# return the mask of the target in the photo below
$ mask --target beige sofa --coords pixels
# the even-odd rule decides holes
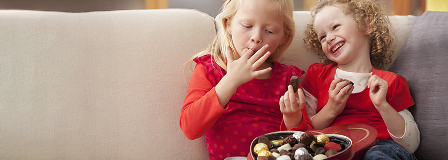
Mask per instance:
[[[191,56],[205,48],[212,40],[216,33],[215,19],[208,15],[194,10],[174,9],[164,10],[142,10],[75,13],[5,10],[0,11],[0,159],[172,159],[195,160],[208,158],[204,137],[189,141],[179,128],[179,117],[191,71],[189,67],[184,73],[185,64]],[[317,56],[304,49],[302,33],[310,18],[310,13],[305,11],[297,11],[293,14],[297,25],[295,39],[282,59],[283,63],[295,65],[304,70],[311,64],[318,61]],[[396,53],[400,53],[416,18],[412,16],[392,16],[391,20],[395,29],[397,46]]]

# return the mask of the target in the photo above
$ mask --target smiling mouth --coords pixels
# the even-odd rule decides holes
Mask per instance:
[[[333,52],[334,53],[341,47],[345,44],[345,42],[341,42],[337,44],[330,50]]]

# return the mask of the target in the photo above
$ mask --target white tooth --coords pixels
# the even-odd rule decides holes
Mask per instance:
[[[336,45],[335,48],[334,47],[332,51],[334,52],[344,44],[340,43]]]

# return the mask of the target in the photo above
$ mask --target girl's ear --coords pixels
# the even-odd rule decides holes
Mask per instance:
[[[226,31],[229,33],[227,34],[231,34],[231,26],[230,28],[231,24],[231,21],[227,18],[223,20],[225,24],[226,28]]]
[[[285,32],[284,35],[282,39],[279,44],[279,46],[283,44],[286,40],[287,35],[288,36]]]
[[[373,27],[369,25],[367,28],[366,33],[368,35],[370,35],[373,31]]]
[[[375,24],[371,24],[367,23],[366,25],[367,27],[365,31],[365,33],[366,35],[370,35],[373,31],[373,25]],[[368,22],[370,22],[369,20]]]

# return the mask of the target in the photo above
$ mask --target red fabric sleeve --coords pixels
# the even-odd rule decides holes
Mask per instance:
[[[192,140],[200,137],[206,133],[214,124],[225,110],[220,104],[213,84],[211,83],[212,79],[210,75],[206,71],[205,67],[201,64],[197,64],[195,70],[194,70],[188,86],[187,93],[181,112],[180,117],[180,127],[187,138]]]
[[[289,131],[303,131],[312,130],[312,125],[307,113],[306,108],[304,108],[302,109],[302,113],[303,119],[302,117],[302,122],[299,126],[295,127],[289,129]],[[283,120],[282,121],[280,127],[280,131],[285,131],[287,130]]]
[[[411,106],[415,104],[410,92],[407,80],[404,77],[397,75],[397,77],[389,88],[388,93],[394,93],[392,94],[387,94],[390,95],[390,99],[388,96],[388,103],[398,112]]]

